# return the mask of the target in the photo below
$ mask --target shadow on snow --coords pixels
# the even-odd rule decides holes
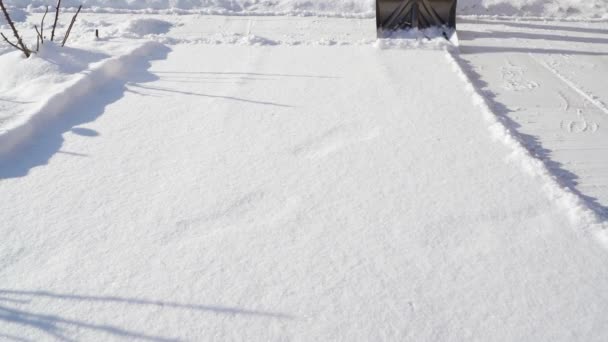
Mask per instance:
[[[49,336],[62,341],[76,341],[77,339],[69,336],[69,331],[77,329],[128,339],[135,339],[158,342],[177,341],[181,339],[153,335],[104,323],[100,324],[88,322],[82,319],[73,319],[54,314],[33,312],[17,307],[26,305],[37,299],[41,300],[72,301],[82,303],[121,304],[133,306],[150,306],[164,309],[185,310],[201,313],[209,313],[217,315],[244,316],[271,319],[293,319],[293,317],[287,314],[220,306],[191,304],[135,298],[130,298],[111,296],[94,296],[56,293],[45,291],[23,291],[4,289],[0,289],[0,322],[19,326],[27,332],[38,331]],[[11,334],[0,332],[0,337],[8,340],[21,341],[30,341],[29,339]]]
[[[483,80],[481,75],[475,71],[473,65],[458,54],[454,54],[455,59],[463,71],[471,81],[478,92],[482,94],[493,113],[499,117],[506,127],[514,132],[514,137],[522,143],[532,155],[541,160],[552,174],[556,176],[558,182],[563,186],[578,196],[593,210],[601,216],[602,220],[608,220],[608,207],[603,206],[596,198],[585,195],[577,189],[579,176],[564,168],[564,165],[551,159],[552,151],[544,147],[538,137],[520,132],[522,126],[508,116],[512,111],[505,105],[499,102],[491,91],[488,91],[488,84]]]
[[[46,165],[52,156],[56,153],[63,153],[78,156],[84,156],[78,153],[59,151],[64,141],[63,134],[70,131],[75,134],[92,138],[100,134],[92,129],[79,128],[75,126],[94,121],[104,113],[107,106],[121,99],[126,92],[128,83],[143,83],[155,81],[159,78],[148,71],[151,65],[151,61],[165,59],[171,50],[164,46],[158,48],[144,60],[129,65],[129,70],[119,77],[114,77],[93,89],[85,96],[72,99],[64,111],[54,118],[48,120],[44,127],[33,132],[32,137],[5,155],[0,157],[0,179],[14,178],[26,176],[31,169],[37,166]]]
[[[496,39],[503,43],[511,39],[568,43],[570,47],[574,43],[587,44],[591,46],[584,46],[576,45],[571,48],[563,48],[551,47],[547,48],[527,46],[521,47],[503,44],[499,46],[483,46],[462,44],[460,48],[461,54],[502,53],[520,53],[553,54],[585,55],[594,56],[608,56],[608,51],[598,51],[597,45],[604,46],[608,44],[608,40],[605,36],[608,30],[591,28],[537,24],[505,21],[477,20],[464,19],[460,22],[467,24],[471,24],[490,25],[512,27],[518,29],[526,29],[527,31],[502,30],[480,31],[472,31],[459,29],[458,34],[461,41],[471,41],[479,39]],[[568,31],[590,34],[594,34],[597,36],[572,36],[565,34]]]

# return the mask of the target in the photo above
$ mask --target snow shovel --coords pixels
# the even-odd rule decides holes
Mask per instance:
[[[397,32],[409,31],[413,30],[417,32],[421,32],[427,38],[432,35],[440,35],[452,42],[456,42],[456,12],[457,0],[376,0],[376,21],[378,38],[387,38],[394,37]]]

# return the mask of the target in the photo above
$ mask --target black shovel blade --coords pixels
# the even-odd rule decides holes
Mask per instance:
[[[444,29],[454,31],[456,27],[456,10],[457,0],[376,0],[376,21],[378,37],[384,37],[391,32],[401,30],[406,30],[415,28],[420,29],[424,29],[433,27],[444,28]]]

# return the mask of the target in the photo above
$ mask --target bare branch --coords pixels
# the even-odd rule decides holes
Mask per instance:
[[[21,37],[20,37],[18,32],[14,25],[14,24],[9,14],[4,5],[3,0],[0,0],[0,6],[5,17],[12,30],[14,35],[17,40],[17,44],[21,48],[17,48],[20,50],[24,53],[26,57],[30,57],[30,52],[28,48],[23,44]],[[15,45],[9,42],[7,38],[2,35],[5,39],[10,45],[15,46]]]
[[[77,17],[81,10],[82,6],[81,4],[73,17],[68,29],[65,36],[61,46],[63,47],[65,44],[69,36],[74,23],[75,23]]]
[[[46,6],[45,14],[43,16],[41,21],[40,32],[40,36],[43,38],[44,24],[45,18],[48,13],[49,7],[50,6]],[[42,41],[43,44],[43,39]]]
[[[39,50],[40,44],[40,36],[37,36],[36,45],[36,52],[40,51]]]
[[[22,48],[11,42],[8,39],[3,33],[0,33],[0,34],[5,41],[10,45],[16,49],[25,53],[25,52]]]
[[[38,50],[38,45],[41,41],[43,45],[43,40],[41,32],[39,31],[37,26],[35,25],[34,24],[35,32],[36,30],[38,40],[37,45],[37,52]]]
[[[56,27],[60,10],[61,0],[58,0],[56,7],[56,10],[54,22],[52,29],[51,41],[55,40],[54,39]]]

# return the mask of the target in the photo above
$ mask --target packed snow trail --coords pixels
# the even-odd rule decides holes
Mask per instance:
[[[547,197],[537,179],[522,171],[519,161],[512,158],[510,147],[492,139],[487,124],[443,50],[380,50],[370,46],[219,46],[179,44],[160,52],[157,60],[137,68],[73,106],[32,143],[2,161],[0,172],[2,254],[0,260],[0,336],[16,339],[126,340],[456,340],[605,341],[608,337],[608,253],[584,228],[572,223],[561,207]]]
[[[544,160],[548,167],[563,185],[584,198],[590,207],[608,218],[608,89],[604,84],[604,75],[608,74],[608,23],[529,22],[477,20],[463,20],[460,25],[460,32],[462,58],[468,62],[470,75],[483,90],[492,108],[496,113],[509,119],[511,127],[517,129],[528,148],[539,158]]]

